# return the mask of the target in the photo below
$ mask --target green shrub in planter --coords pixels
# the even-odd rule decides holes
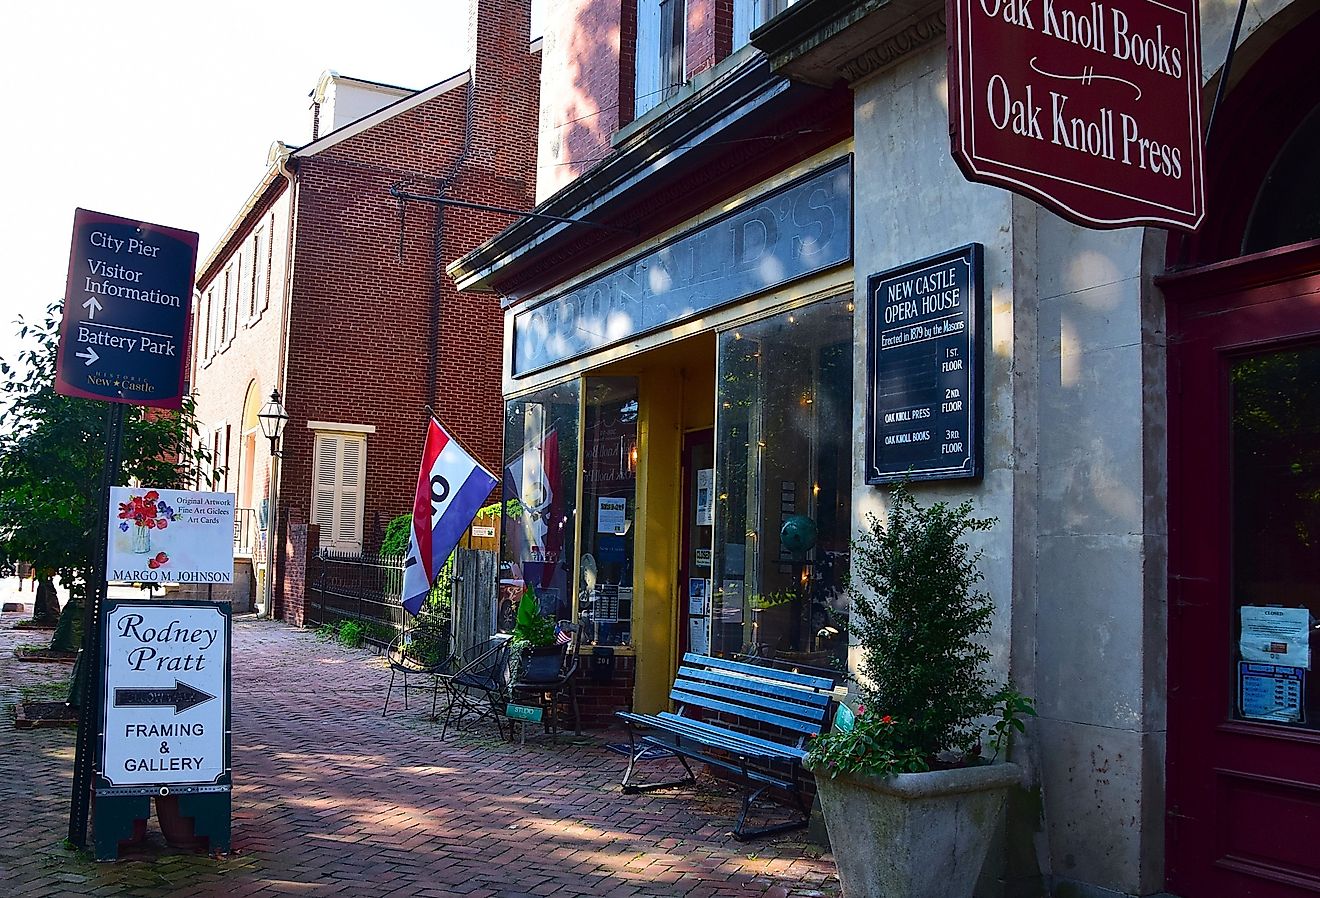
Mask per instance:
[[[886,524],[868,515],[868,528],[853,545],[854,579],[851,625],[861,649],[859,689],[862,700],[854,728],[848,732],[831,732],[812,741],[808,763],[829,775],[854,772],[882,775],[961,766],[981,762],[985,717],[997,718],[988,729],[992,750],[997,756],[1012,733],[1024,730],[1022,716],[1035,715],[1031,700],[991,679],[985,669],[991,655],[981,639],[989,633],[994,609],[990,595],[974,587],[984,577],[978,567],[981,551],[972,552],[965,540],[969,533],[988,531],[996,521],[974,517],[970,500],[954,507],[942,502],[918,506],[905,483],[893,488]]]

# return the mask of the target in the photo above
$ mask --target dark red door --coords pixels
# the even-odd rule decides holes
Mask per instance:
[[[1162,282],[1169,305],[1169,595],[1168,624],[1167,885],[1182,898],[1293,898],[1320,894],[1320,686],[1313,675],[1320,667],[1320,642],[1312,640],[1320,610],[1320,242],[1173,276]]]

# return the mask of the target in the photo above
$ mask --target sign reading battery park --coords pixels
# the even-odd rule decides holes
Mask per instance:
[[[954,157],[970,180],[1000,185],[1031,197],[1079,225],[1102,228],[1146,225],[1194,230],[1204,217],[1198,3],[1194,0],[951,0],[948,38],[951,135]]]
[[[107,579],[112,582],[175,583],[233,583],[234,495],[220,492],[197,492],[145,487],[112,487],[109,507],[109,536],[107,548]]]
[[[109,601],[104,617],[105,653],[103,738],[98,791],[107,787],[195,787],[226,783],[229,774],[228,749],[230,615],[225,604],[205,602]]]
[[[872,485],[900,481],[980,477],[982,464],[981,337],[982,246],[974,244],[872,276],[868,279],[867,414],[866,482]]]
[[[183,392],[186,343],[198,243],[198,234],[80,209],[76,210],[57,363],[56,391],[65,395],[178,410]]]
[[[572,289],[517,314],[513,321],[513,375],[518,377],[595,350],[675,324],[747,296],[773,288],[847,262],[852,258],[852,160],[847,156],[679,236],[659,248],[639,255]]]

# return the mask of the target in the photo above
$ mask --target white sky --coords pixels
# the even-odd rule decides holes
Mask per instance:
[[[323,70],[413,88],[427,87],[464,69],[468,0],[315,2],[136,0],[114,3],[75,0],[4,3],[0,16],[0,161],[6,174],[5,201],[0,209],[0,356],[12,359],[16,351],[14,318],[21,313],[32,317],[63,294],[74,209],[80,207],[200,232],[200,262],[259,181],[273,139],[299,145],[310,140],[309,94]]]

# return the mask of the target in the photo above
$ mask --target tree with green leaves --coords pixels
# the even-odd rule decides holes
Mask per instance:
[[[72,597],[64,611],[52,647],[64,650],[78,645],[82,606],[97,553],[96,537],[98,520],[108,514],[100,489],[109,419],[109,403],[59,395],[54,387],[61,303],[54,303],[37,323],[18,320],[20,338],[25,343],[16,360],[0,360],[0,542],[9,558],[31,562],[38,571],[55,571]],[[196,444],[197,422],[192,397],[185,397],[180,413],[131,406],[126,409],[119,485],[133,481],[157,487],[183,487],[208,465],[210,453]]]

